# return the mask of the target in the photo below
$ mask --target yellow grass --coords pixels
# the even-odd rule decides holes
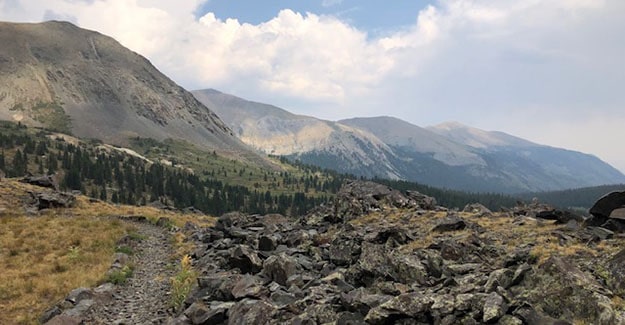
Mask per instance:
[[[43,211],[36,215],[27,215],[24,208],[27,204],[30,196],[27,191],[46,191],[46,189],[36,187],[9,179],[1,179],[0,184],[0,270],[0,324],[36,324],[41,313],[62,299],[74,288],[95,286],[104,280],[104,276],[111,264],[117,241],[124,235],[136,231],[132,224],[123,222],[117,217],[121,216],[138,215],[147,217],[150,221],[155,222],[161,217],[168,217],[174,226],[183,227],[187,221],[203,226],[214,225],[215,218],[205,216],[191,215],[159,210],[155,208],[117,205],[99,201],[92,202],[84,196],[78,197],[74,208],[68,209],[54,209]],[[171,258],[177,258],[190,251],[193,247],[184,241],[184,236],[178,235],[173,238],[178,255]]]
[[[44,310],[63,298],[72,288],[96,285],[110,266],[116,242],[122,235],[132,229],[128,224],[114,220],[102,220],[85,216],[75,217],[58,217],[54,216],[34,217],[23,217],[0,217],[0,263],[3,267],[0,277],[0,318],[0,324],[33,324]]]

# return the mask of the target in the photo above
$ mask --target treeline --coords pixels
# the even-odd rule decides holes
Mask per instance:
[[[446,189],[442,189],[414,182],[398,180],[381,179],[376,177],[372,178],[359,177],[362,180],[368,180],[385,185],[403,192],[410,190],[419,192],[435,198],[439,205],[450,208],[457,208],[461,209],[466,205],[472,203],[480,203],[494,211],[499,211],[502,207],[507,208],[515,206],[520,199],[512,196],[498,193],[487,193],[475,192],[475,193]],[[356,179],[359,178],[353,175],[340,174],[334,171],[306,164],[298,160],[292,161],[287,157],[280,157],[282,162],[293,164],[299,168],[319,171],[332,175],[334,179],[341,183],[346,179]]]
[[[169,205],[179,208],[193,207],[209,214],[218,215],[231,211],[240,211],[248,213],[279,213],[289,215],[300,215],[317,205],[330,199],[329,195],[307,195],[306,192],[311,188],[330,193],[340,186],[333,182],[320,182],[316,177],[294,178],[285,172],[280,174],[282,184],[301,183],[304,191],[285,194],[279,194],[238,185],[232,185],[213,179],[208,174],[200,177],[185,169],[167,166],[157,163],[150,163],[142,159],[102,146],[71,144],[60,138],[50,139],[44,130],[30,135],[23,126],[14,124],[2,124],[2,131],[0,135],[0,169],[9,177],[17,177],[29,174],[55,174],[60,181],[60,187],[65,190],[78,190],[92,197],[116,203],[139,205],[155,204],[160,205]]]
[[[541,202],[547,203],[562,208],[580,208],[587,211],[599,198],[608,193],[615,191],[625,191],[625,184],[618,184],[616,185],[606,185],[558,191],[531,193],[526,193],[519,195],[526,200],[531,200],[534,196]]]
[[[454,190],[436,188],[429,186],[412,182],[380,179],[375,178],[373,181],[386,185],[401,191],[410,190],[417,191],[426,195],[436,198],[438,204],[445,207],[462,209],[466,205],[472,203],[479,203],[494,211],[498,211],[503,207],[514,207],[517,203],[518,199],[504,194],[494,193],[473,193]]]

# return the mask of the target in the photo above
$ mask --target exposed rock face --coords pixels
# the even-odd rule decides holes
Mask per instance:
[[[225,153],[235,153],[261,159],[237,139],[229,128],[208,108],[199,102],[188,92],[161,73],[145,58],[125,48],[113,39],[96,32],[85,30],[66,22],[51,21],[35,24],[0,22],[0,29],[0,67],[0,119],[17,120],[30,125],[43,126],[63,132],[71,132],[81,137],[102,139],[108,143],[125,144],[129,137],[141,136],[162,140],[167,138],[182,139],[202,147]]]
[[[210,316],[213,324],[243,324],[253,321],[270,324],[520,324],[571,324],[574,320],[596,324],[625,324],[623,309],[613,297],[623,288],[622,255],[601,257],[583,249],[571,255],[567,250],[581,245],[596,250],[600,241],[618,246],[616,237],[601,239],[587,236],[590,231],[582,226],[575,230],[551,220],[537,220],[534,215],[494,214],[486,216],[481,211],[449,212],[442,209],[425,210],[408,196],[378,184],[351,182],[346,184],[334,206],[298,219],[272,215],[267,216],[230,214],[221,217],[215,228],[195,229],[197,238],[209,238],[193,256],[203,275],[198,280],[198,287],[187,301],[187,311],[178,320],[198,313],[198,323]],[[558,242],[562,249],[540,254],[550,242]],[[231,261],[235,255],[254,267],[243,267]],[[438,231],[431,230],[442,224],[450,225]],[[502,228],[487,228],[494,223]],[[261,237],[266,243],[260,246]]]

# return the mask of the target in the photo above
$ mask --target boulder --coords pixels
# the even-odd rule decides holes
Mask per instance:
[[[69,208],[73,206],[75,202],[75,196],[69,193],[59,192],[43,192],[39,193],[30,193],[35,198],[36,202],[36,206],[38,210],[54,208]]]
[[[279,237],[279,235],[263,235],[259,237],[258,244],[258,249],[261,251],[272,251],[276,249],[278,245]]]
[[[408,190],[410,191],[406,191],[406,195],[411,199],[415,201],[418,206],[422,209],[427,210],[435,210],[437,205],[437,202],[435,198],[428,196],[416,191],[412,191]]]
[[[492,211],[483,205],[479,203],[474,203],[470,204],[466,204],[462,211],[465,212],[470,213],[484,215],[493,213],[492,212]]]
[[[235,247],[230,251],[229,264],[234,268],[239,268],[242,273],[255,273],[260,272],[263,266],[263,263],[256,251],[245,245],[239,245]]]
[[[351,291],[347,293],[342,293],[340,300],[343,307],[347,310],[353,312],[357,312],[365,316],[369,311],[369,310],[378,306],[393,298],[389,295],[368,293],[367,290],[361,287]]]
[[[506,312],[508,308],[502,297],[495,292],[493,292],[488,295],[484,301],[483,312],[483,321],[486,323],[490,323],[495,321],[502,317]]]
[[[232,295],[235,299],[248,298],[260,298],[268,295],[269,291],[264,285],[263,281],[259,277],[251,275],[243,275],[234,285],[231,291]]]
[[[609,218],[613,211],[617,209],[625,207],[625,191],[617,191],[606,194],[602,197],[596,201],[589,211],[594,217],[601,219],[605,219]]]
[[[565,224],[572,220],[579,222],[585,221],[583,217],[568,211],[564,211],[555,209],[547,209],[549,210],[544,210],[536,212],[535,216],[542,219],[551,220],[555,220],[559,224]]]
[[[365,321],[370,324],[388,324],[400,319],[412,319],[423,322],[428,322],[428,314],[434,302],[432,297],[416,292],[399,295],[376,307],[371,309],[365,317]]]
[[[215,301],[211,302],[210,306],[206,306],[203,302],[197,301],[190,305],[183,313],[194,325],[215,324],[223,323],[227,318],[227,311],[235,304],[231,302],[223,302]]]
[[[231,307],[228,313],[228,325],[266,324],[268,323],[273,319],[273,315],[276,310],[276,307],[266,301],[249,299],[244,299]]]
[[[27,176],[21,179],[20,182],[46,188],[50,188],[56,191],[60,190],[59,189],[59,185],[58,184],[54,179],[52,175],[41,175],[39,176]]]
[[[297,268],[298,264],[296,259],[283,253],[271,256],[263,263],[262,269],[262,273],[277,283],[282,285],[286,285],[288,278],[297,272]]]
[[[467,224],[463,219],[455,215],[448,215],[448,216],[440,220],[437,224],[431,231],[442,232],[461,230],[466,228]]]

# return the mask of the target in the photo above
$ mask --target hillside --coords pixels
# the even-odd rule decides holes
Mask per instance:
[[[16,121],[76,135],[81,137],[101,139],[107,143],[127,145],[128,138],[139,136],[163,140],[167,138],[182,139],[196,145],[228,155],[262,163],[266,162],[236,138],[228,127],[209,109],[200,103],[188,92],[161,73],[145,58],[125,48],[113,39],[99,33],[79,28],[67,22],[51,21],[37,24],[0,22],[0,84],[0,119]]]
[[[376,137],[364,131],[341,124],[312,117],[292,114],[275,106],[249,101],[213,90],[207,89],[192,92],[200,102],[213,108],[243,142],[267,154],[280,155],[344,173],[351,173],[368,177],[378,176],[387,178],[396,179],[400,177],[392,162],[395,158],[391,149]]]
[[[284,156],[290,159],[359,176],[411,181],[436,187],[472,192],[488,192],[513,193],[544,191],[619,183],[625,181],[625,175],[594,156],[568,150],[541,145],[500,132],[489,132],[454,123],[447,123],[435,127],[423,128],[395,118],[387,117],[357,118],[335,122],[326,121],[307,116],[299,116],[274,106],[250,101],[209,89],[192,92],[202,102],[211,107],[233,130],[242,141],[264,152]]]

